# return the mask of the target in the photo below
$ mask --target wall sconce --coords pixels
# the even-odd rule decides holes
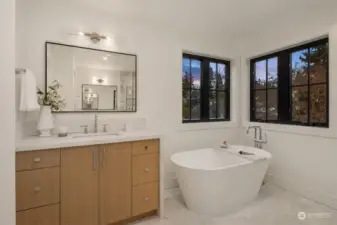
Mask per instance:
[[[104,79],[97,79],[97,82],[100,84],[104,83]]]
[[[93,43],[98,43],[102,40],[110,40],[111,38],[107,36],[101,35],[99,33],[95,32],[90,32],[92,33],[87,32],[87,33],[82,32],[78,32],[78,35],[81,36],[85,36],[89,38]]]
[[[98,78],[94,76],[93,78],[92,76],[92,84],[105,84],[106,82],[106,80],[101,78]]]

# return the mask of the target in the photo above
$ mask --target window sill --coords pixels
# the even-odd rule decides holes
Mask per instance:
[[[333,138],[337,138],[337,133],[336,129],[325,127],[318,127],[304,126],[288,124],[275,124],[271,123],[255,122],[251,122],[247,121],[243,123],[243,127],[254,126],[261,126],[261,128],[265,131],[269,131],[292,134],[310,136],[318,137]]]
[[[313,128],[329,128],[329,124],[327,123],[321,123],[311,124],[306,124],[298,122],[289,122],[271,121],[267,121],[269,122],[256,120],[252,120],[249,122],[254,123],[268,124],[277,125],[284,125],[300,127]]]

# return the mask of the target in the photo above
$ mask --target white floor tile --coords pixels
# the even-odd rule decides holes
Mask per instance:
[[[220,217],[212,218],[196,214],[185,207],[183,200],[181,196],[176,196],[172,198],[165,199],[165,207],[164,211],[165,219],[161,220],[157,217],[150,218],[139,222],[133,223],[133,225],[337,225],[337,211],[325,206],[299,196],[272,185],[266,185],[261,190],[259,195],[256,200],[238,211]],[[307,218],[302,221],[298,219],[298,212],[303,212],[314,218]],[[316,218],[324,216],[330,218]]]

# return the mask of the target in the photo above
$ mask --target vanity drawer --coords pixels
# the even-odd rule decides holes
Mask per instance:
[[[133,188],[133,193],[132,202],[133,200],[132,209],[132,216],[135,216],[140,215],[144,213],[153,211],[158,209],[159,207],[159,184],[158,182],[154,182],[152,183],[145,184],[134,187]]]
[[[144,140],[146,141],[141,141],[133,142],[132,145],[132,155],[139,155],[155,153],[159,152],[159,141],[157,140]]]
[[[16,217],[16,225],[59,225],[60,223],[60,208],[59,204],[55,204],[57,205],[52,205],[38,208],[19,212],[17,212]]]
[[[144,140],[146,141],[142,141],[134,142],[132,145],[132,153],[133,155],[137,155],[146,154],[155,153],[159,152],[159,141],[157,140]]]
[[[157,153],[155,154],[150,154],[133,156],[132,161],[132,183],[134,186],[137,185],[151,182],[158,181],[159,179],[159,154]]]
[[[53,149],[49,150],[40,150],[36,151],[18,152],[16,154],[16,171],[32,170],[35,169],[51,167],[59,166],[60,164],[60,149]]]
[[[54,167],[56,168],[50,168],[28,171],[16,172],[16,207],[17,211],[23,210],[46,205],[50,204],[59,203],[60,199],[60,168]]]

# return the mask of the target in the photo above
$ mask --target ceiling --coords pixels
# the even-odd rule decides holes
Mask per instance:
[[[318,18],[323,15],[336,13],[337,5],[337,0],[71,0],[85,5],[114,13],[116,15],[126,16],[137,20],[142,20],[164,26],[169,26],[188,31],[205,32],[226,32],[232,34],[239,34],[253,29],[271,27],[273,23],[278,24],[283,20],[289,21],[292,17],[292,21],[296,21],[296,18],[301,18],[308,17],[308,19],[313,19]]]

